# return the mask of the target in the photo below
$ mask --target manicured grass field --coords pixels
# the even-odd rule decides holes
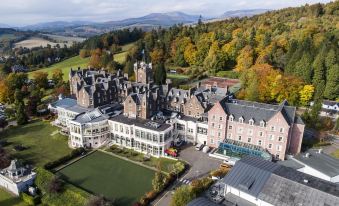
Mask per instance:
[[[139,200],[141,196],[152,189],[152,180],[154,176],[154,171],[148,169],[110,155],[98,151],[65,168],[58,172],[64,179],[77,186],[92,193],[99,195],[102,195],[109,199],[116,200],[118,205],[126,206],[130,205]]]
[[[0,188],[0,205],[3,206],[26,206],[26,205],[20,198],[16,197],[4,190],[5,189]]]
[[[51,78],[51,76],[54,70],[57,69],[61,69],[64,74],[64,76],[63,77],[66,82],[69,78],[69,72],[71,68],[76,69],[79,67],[83,68],[87,67],[89,60],[89,58],[80,58],[80,56],[77,56],[70,58],[58,63],[52,65],[48,67],[37,70],[38,71],[46,72],[49,74],[49,78]],[[33,71],[28,73],[29,78],[33,78],[33,73],[37,71]]]
[[[0,134],[0,140],[6,140],[10,144],[4,148],[9,151],[15,157],[19,159],[27,161],[27,162],[36,166],[42,166],[48,162],[55,160],[70,153],[71,149],[68,148],[67,137],[59,134],[59,133],[52,135],[58,128],[51,126],[49,122],[43,122],[37,120],[33,122],[26,125],[16,127],[6,130]],[[15,151],[13,147],[17,145],[21,145],[28,148],[22,151]]]
[[[167,73],[167,78],[174,79],[180,79],[180,80],[184,79],[188,79],[190,77],[188,75],[180,74],[175,74]]]

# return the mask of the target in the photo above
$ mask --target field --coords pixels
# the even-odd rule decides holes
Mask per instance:
[[[38,37],[33,37],[26,39],[22,41],[15,43],[15,48],[23,47],[30,48],[38,47],[42,46],[43,47],[47,47],[47,44],[49,44],[53,47],[59,44],[61,48],[62,47],[63,47],[65,43],[67,46],[71,46],[73,43],[74,42],[62,43],[58,43],[52,42],[48,40]]]
[[[87,67],[89,62],[89,58],[80,58],[79,56],[75,56],[75,57],[70,58],[58,63],[52,65],[48,67],[37,70],[38,71],[41,71],[49,73],[49,77],[50,79],[52,74],[55,69],[61,69],[64,74],[63,78],[66,82],[69,78],[68,76],[71,68],[76,69],[79,67],[83,68]],[[114,60],[120,63],[124,63],[127,54],[129,50],[133,47],[134,43],[130,43],[123,46],[122,47],[122,52],[114,55]],[[29,78],[33,78],[33,73],[37,71],[34,71],[28,73]]]
[[[0,188],[0,205],[3,206],[25,206],[27,205],[23,202],[22,202],[20,198],[14,196],[7,192],[3,189]]]
[[[0,134],[1,140],[5,140],[10,144],[4,147],[15,157],[36,166],[42,166],[48,162],[55,160],[69,153],[72,150],[68,148],[67,137],[61,135],[55,132],[58,128],[51,126],[49,122],[35,121],[26,125],[16,127],[6,130]],[[27,148],[22,151],[15,151],[13,147],[18,145],[21,145]]]
[[[47,34],[43,34],[43,35],[55,40],[56,41],[61,43],[66,42],[66,43],[71,44],[74,42],[82,42],[86,39],[85,38],[77,37],[72,37],[57,35]]]
[[[76,69],[79,67],[83,68],[87,67],[89,60],[89,58],[80,58],[79,56],[75,56],[75,57],[70,58],[58,63],[52,65],[48,67],[37,70],[38,71],[41,71],[46,72],[49,74],[49,78],[51,78],[51,76],[54,70],[57,69],[61,69],[64,74],[64,76],[63,77],[66,82],[69,78],[68,76],[71,68]],[[37,71],[33,71],[28,73],[29,77],[29,78],[33,78],[33,73]]]
[[[152,180],[154,176],[154,171],[148,169],[129,162],[98,151],[65,168],[58,172],[65,180],[85,190],[95,194],[102,195],[109,199],[116,200],[118,205],[130,205],[139,200],[141,196],[152,189]]]

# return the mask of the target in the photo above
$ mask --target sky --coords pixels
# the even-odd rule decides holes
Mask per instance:
[[[15,26],[20,26],[33,24],[42,22],[61,21],[87,21],[98,22],[118,20],[134,17],[138,17],[152,13],[157,13],[179,11],[191,14],[201,15],[205,17],[211,17],[218,16],[227,11],[245,9],[276,9],[293,6],[298,6],[306,4],[322,3],[330,2],[330,0],[99,0],[11,0],[1,0],[0,13],[0,23]]]

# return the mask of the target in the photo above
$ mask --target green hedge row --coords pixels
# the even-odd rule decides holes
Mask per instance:
[[[34,197],[29,195],[25,193],[21,193],[21,197],[22,199],[27,205],[34,206],[39,204],[41,200],[40,201],[40,196],[36,196]]]
[[[44,165],[44,168],[48,170],[50,170],[67,162],[74,158],[78,157],[87,151],[83,148],[78,148],[74,150],[68,155],[64,156],[54,161],[48,163]]]

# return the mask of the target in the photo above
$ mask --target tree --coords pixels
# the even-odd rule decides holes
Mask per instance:
[[[45,90],[48,86],[48,73],[46,72],[38,71],[34,73],[33,74],[33,78],[35,83],[38,88],[45,88]]]
[[[324,47],[321,52],[319,52],[314,61],[312,66],[313,68],[314,73],[313,76],[313,84],[316,86],[321,83],[322,84],[326,83],[325,82],[325,70],[324,53]]]
[[[48,192],[51,193],[60,193],[62,191],[63,187],[63,182],[57,177],[55,177],[49,182],[48,187]]]
[[[157,166],[157,171],[153,180],[152,181],[153,190],[158,192],[162,190],[165,185],[165,177],[161,170],[161,166],[159,161],[159,164]]]
[[[300,105],[304,106],[308,106],[313,96],[314,92],[314,86],[312,85],[304,85],[303,89],[299,92],[300,96],[300,100],[299,101]]]
[[[103,66],[101,62],[101,60],[102,50],[100,49],[95,49],[97,50],[93,50],[91,53],[91,55],[89,63],[90,66],[98,69],[102,67]]]
[[[164,57],[164,51],[162,49],[156,48],[150,53],[150,55],[152,63],[156,65],[157,64],[161,64],[159,63],[164,62],[165,58]]]
[[[2,118],[0,118],[0,127],[2,130],[8,125],[8,121],[7,123],[6,119]],[[0,146],[1,146],[1,145],[0,144]]]
[[[55,69],[52,73],[52,79],[55,84],[57,87],[60,86],[63,82],[63,75],[64,75],[61,69]]]
[[[332,65],[332,66],[328,68],[328,77],[324,93],[324,96],[329,99],[334,99],[339,98],[339,66],[337,63],[336,65]]]
[[[115,206],[114,201],[110,201],[106,199],[102,196],[92,196],[87,204],[87,206]]]
[[[5,168],[9,166],[10,164],[10,157],[9,153],[7,153],[0,145],[0,170]]]
[[[192,200],[197,196],[192,192],[192,191],[190,187],[186,185],[185,185],[176,189],[176,190],[172,197],[170,204],[170,206],[185,206]]]
[[[160,85],[165,83],[166,79],[166,71],[165,67],[164,62],[160,62],[162,63],[157,64],[155,68],[155,72],[154,79],[156,83],[156,84]]]
[[[311,83],[312,78],[312,56],[308,53],[304,53],[301,58],[295,65],[295,71],[294,73],[298,76],[302,78],[307,82],[305,83]]]
[[[90,51],[86,49],[81,49],[79,53],[79,56],[82,58],[86,58],[90,56]]]
[[[249,69],[253,64],[254,60],[254,56],[253,54],[254,52],[251,46],[245,46],[240,52],[239,56],[237,58],[237,64],[235,69],[237,70],[235,71],[243,71]]]
[[[17,120],[18,125],[22,125],[27,123],[28,122],[28,118],[25,110],[25,106],[24,104],[22,92],[18,89],[15,92],[14,98],[15,98],[16,117],[16,122]]]

